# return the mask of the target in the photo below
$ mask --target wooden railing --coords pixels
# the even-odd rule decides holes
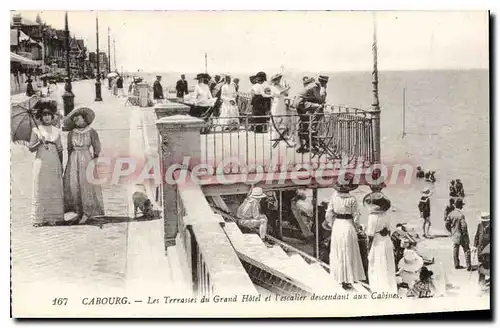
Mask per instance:
[[[213,213],[199,185],[192,183],[186,183],[177,186],[178,233],[186,255],[186,261],[191,277],[192,289],[196,294],[209,296],[218,295],[253,294],[258,294],[247,274],[223,229],[224,219],[220,216]]]

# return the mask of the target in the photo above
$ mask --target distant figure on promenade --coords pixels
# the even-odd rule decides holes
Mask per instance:
[[[258,228],[260,237],[263,241],[266,235],[268,219],[263,213],[261,207],[261,202],[266,196],[263,191],[261,187],[254,187],[251,192],[248,196],[240,206],[237,211],[237,215],[239,219],[238,224],[242,229],[247,229],[247,232],[253,232],[252,229]]]
[[[189,115],[196,117],[200,117],[205,114],[206,111],[211,107],[210,102],[213,98],[208,86],[208,82],[210,78],[208,74],[200,73],[195,79],[199,82],[194,88],[193,101],[194,101],[193,105],[190,109]]]
[[[306,153],[310,151],[309,131],[310,125],[310,116],[322,108],[322,98],[320,94],[320,85],[315,82],[314,78],[309,78],[309,80],[304,81],[305,86],[299,93],[295,99],[295,107],[299,115],[298,134],[300,146],[297,150],[298,153]]]
[[[429,188],[425,188],[422,193],[422,195],[418,205],[420,216],[423,220],[423,236],[426,238],[430,237],[430,233],[429,232],[431,224],[430,217],[431,213],[430,200],[431,190],[430,192]]]
[[[159,102],[164,99],[163,90],[163,88],[161,84],[161,76],[156,76],[156,80],[153,84],[153,99],[157,102]]]
[[[189,94],[188,87],[188,83],[186,79],[185,78],[185,74],[181,74],[181,79],[177,81],[176,86],[176,97],[182,100],[184,99],[184,96]]]
[[[451,233],[451,218],[450,220],[449,215],[455,208],[455,199],[451,198],[450,200],[449,198],[449,205],[445,208],[444,213],[445,229],[446,227],[447,231]]]
[[[354,176],[350,174],[345,174],[345,179],[339,178],[333,187],[337,192],[333,194],[328,206],[326,213],[326,217],[323,223],[323,228],[331,230],[330,255],[330,272],[334,281],[342,285],[343,289],[352,289],[353,282],[366,280],[358,242],[356,225],[358,225],[359,215],[357,200],[349,192],[357,188],[353,183]]]
[[[118,96],[118,92],[117,79],[118,81],[117,77],[116,77],[112,79],[112,88],[113,94],[114,96]]]
[[[382,292],[397,293],[396,270],[396,265],[394,257],[393,245],[391,240],[390,229],[391,224],[389,215],[384,214],[390,209],[391,205],[390,201],[380,193],[375,193],[366,198],[365,204],[371,213],[368,216],[368,221],[366,233],[369,239],[368,272],[369,285],[371,292]]]
[[[37,110],[36,117],[41,123],[37,128],[33,128],[29,145],[29,150],[36,153],[35,159],[33,165],[33,183],[32,196],[31,219],[34,227],[38,227],[46,225],[55,225],[64,222],[63,188],[62,177],[63,148],[61,138],[61,130],[53,125],[55,117],[58,114],[57,109],[57,103],[52,100],[47,101],[40,101],[33,107]]]
[[[116,84],[118,92],[118,96],[120,97],[124,97],[125,96],[123,86],[124,81],[122,76],[120,74],[117,78]]]
[[[231,78],[228,74],[225,78],[225,84],[222,86],[221,93],[222,104],[218,122],[222,127],[225,131],[232,130],[238,130],[239,124],[239,115],[238,108],[236,104],[236,97],[237,95],[235,87],[233,83],[231,83]]]
[[[435,171],[427,171],[429,172],[425,173],[425,180],[428,182],[432,183],[436,182],[435,173]]]
[[[467,270],[470,271],[472,270],[471,261],[471,256],[470,243],[467,224],[463,211],[463,203],[462,199],[458,199],[455,203],[455,208],[449,215],[451,222],[452,237],[453,247],[453,257],[455,269],[461,269],[465,268],[460,265],[459,254],[459,249],[461,246],[465,254]]]
[[[233,82],[236,92],[239,92],[239,82],[240,82],[239,78],[235,78],[234,77]]]
[[[287,128],[288,124],[287,111],[285,100],[285,96],[287,96],[290,89],[290,87],[286,87],[286,88],[281,85],[282,73],[272,75],[270,79],[271,85],[272,104],[271,105],[271,141],[283,141],[282,138],[288,138],[288,133]],[[290,145],[293,147],[296,145]]]
[[[481,220],[477,228],[474,240],[474,246],[476,249],[478,255],[478,259],[480,263],[479,267],[480,266],[484,266],[484,262],[489,259],[489,253],[488,256],[481,256],[481,254],[487,245],[488,246],[490,243],[491,230],[490,225],[490,213],[481,213]],[[478,269],[479,273],[479,282],[480,286],[484,285],[485,281],[485,275],[483,271]]]
[[[89,108],[81,107],[73,110],[64,120],[64,124],[65,130],[69,130],[67,140],[68,160],[63,179],[64,187],[64,191],[65,213],[72,212],[78,214],[72,221],[82,224],[92,217],[104,215],[104,209],[102,189],[100,185],[92,182],[87,177],[87,168],[92,160],[99,157],[101,150],[101,146],[98,134],[94,129],[90,127],[95,117],[94,111]],[[92,154],[89,148],[92,147]]]

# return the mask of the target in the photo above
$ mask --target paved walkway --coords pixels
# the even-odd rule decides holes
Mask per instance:
[[[107,218],[102,225],[86,225],[78,226],[33,228],[29,217],[31,204],[33,155],[24,147],[12,144],[11,149],[11,239],[13,290],[15,298],[17,288],[32,286],[33,282],[42,285],[50,281],[77,286],[100,285],[106,290],[106,286],[121,288],[125,286],[127,224],[123,221],[127,214],[128,199],[126,185],[103,185],[103,194]],[[121,154],[127,154],[129,143],[129,115],[123,111],[125,99],[118,99],[111,95],[105,87],[102,91],[103,102],[94,103],[94,81],[81,81],[73,84],[76,105],[85,104],[93,108],[96,113],[96,119],[92,126],[99,134],[103,149],[102,154],[114,158]],[[66,148],[66,132],[62,140]]]

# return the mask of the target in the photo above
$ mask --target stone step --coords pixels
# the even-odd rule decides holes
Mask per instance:
[[[272,247],[268,249],[276,256],[276,257],[280,259],[284,259],[288,258],[288,254],[279,246],[275,245]]]
[[[311,269],[314,273],[318,281],[329,282],[328,284],[325,284],[326,288],[325,287],[325,292],[333,293],[337,292],[338,293],[345,293],[345,291],[340,284],[335,283],[330,275],[318,262],[314,263],[309,264],[309,265]]]
[[[234,248],[239,251],[240,250],[245,246],[245,241],[243,237],[243,234],[235,222],[226,222],[224,228],[225,231],[230,240],[233,245]]]

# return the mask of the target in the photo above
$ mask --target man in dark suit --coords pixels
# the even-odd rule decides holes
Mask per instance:
[[[470,243],[467,225],[464,214],[462,209],[464,204],[462,199],[458,199],[455,203],[455,208],[449,215],[451,222],[451,227],[453,247],[453,256],[455,269],[461,269],[465,268],[460,265],[459,256],[459,251],[460,245],[463,249],[465,254],[466,260],[467,270],[472,272],[471,262],[471,258]]]
[[[309,152],[309,130],[310,116],[318,111],[322,108],[323,100],[320,93],[321,87],[312,77],[307,80],[303,81],[305,87],[300,92],[296,98],[296,102],[295,106],[299,115],[299,122],[298,135],[300,142],[300,146],[297,150],[298,153],[305,153]]]
[[[176,90],[177,98],[180,98],[182,101],[184,97],[184,96],[188,94],[188,83],[186,79],[185,81],[185,76],[183,73],[181,76],[181,79],[177,81],[176,86]]]
[[[153,85],[153,96],[154,100],[160,100],[164,99],[163,93],[163,89],[161,83],[161,76],[156,76],[157,79],[156,80]]]

